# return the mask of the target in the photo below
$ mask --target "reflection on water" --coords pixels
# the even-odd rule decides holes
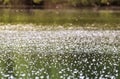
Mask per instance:
[[[100,23],[105,24],[111,24],[109,25],[111,26],[107,25],[107,27],[114,27],[116,24],[120,24],[120,11],[104,10],[103,11],[101,10],[96,11],[90,10],[73,10],[75,9],[69,10],[47,10],[31,9],[24,9],[26,10],[22,9],[1,9],[0,12],[0,23],[6,24],[10,23],[11,24],[27,24],[31,23],[39,25],[49,25],[53,26],[62,25],[66,27],[70,27],[72,25],[85,27],[86,24],[102,24]],[[96,27],[98,26],[93,26]],[[102,27],[104,26],[99,26]],[[106,28],[105,26],[104,28]]]
[[[63,31],[0,31],[0,78],[3,79],[7,78],[10,79],[90,79],[103,79],[101,78],[108,79],[113,79],[117,78],[119,79],[120,75],[119,71],[120,71],[120,42],[120,31],[109,30],[103,31],[99,31],[75,30],[67,30]]]

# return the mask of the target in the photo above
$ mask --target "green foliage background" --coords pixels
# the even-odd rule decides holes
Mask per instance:
[[[120,6],[120,0],[0,0],[0,5],[30,5],[37,4],[42,5],[39,3],[43,2],[46,3],[50,3],[51,5],[54,4],[59,4],[57,3],[61,4],[65,3],[66,5],[73,6],[78,6],[76,7],[85,6],[98,6],[113,5]]]

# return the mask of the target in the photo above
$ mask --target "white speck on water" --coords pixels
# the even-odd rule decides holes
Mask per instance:
[[[36,76],[35,79],[40,79],[40,78]]]
[[[60,52],[60,53],[64,51],[68,51],[70,53],[74,51],[77,52],[93,52],[95,51],[99,53],[106,52],[112,52],[116,53],[119,52],[119,47],[120,31],[95,31],[77,30],[66,30],[64,31],[0,31],[0,42],[2,46],[0,46],[0,47],[2,50],[0,52],[7,50],[6,52],[14,51],[25,52],[33,52],[31,51],[37,52],[41,51],[42,52]],[[44,49],[48,48],[47,49],[47,50]],[[36,48],[33,48],[34,47]]]

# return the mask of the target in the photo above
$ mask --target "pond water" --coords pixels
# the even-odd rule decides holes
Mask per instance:
[[[60,10],[47,10],[31,9],[26,9],[28,10],[24,9],[1,9],[0,12],[0,25],[1,23],[6,24],[20,24],[18,23],[23,24],[28,24],[30,23],[40,25],[45,25],[54,26],[63,25],[64,27],[77,26],[88,27],[88,24],[97,24],[92,26],[93,27],[104,27],[104,28],[106,27],[110,28],[111,27],[115,27],[117,23],[118,24],[120,25],[120,11],[118,10],[119,11],[109,10],[78,10],[80,9],[76,10],[73,9],[69,10],[64,9]],[[102,26],[98,24],[105,24],[105,25],[105,26]],[[106,25],[106,24],[108,24],[107,26]]]
[[[55,79],[119,79],[120,77],[120,31],[118,30],[84,30],[80,29],[82,30],[62,30],[54,31],[56,30],[50,31],[26,31],[6,30],[0,31],[0,78],[3,79]]]
[[[20,9],[1,9],[0,12],[0,79],[119,79],[120,77],[120,21],[120,11],[104,10],[68,10],[42,10],[34,9],[36,10],[30,9],[26,10]]]

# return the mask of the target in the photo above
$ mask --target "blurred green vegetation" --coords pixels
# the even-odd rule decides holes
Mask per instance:
[[[114,6],[120,6],[120,0],[28,0],[30,1],[26,0],[0,0],[0,5],[5,6],[5,5],[16,6],[14,5],[19,6],[25,5],[23,6],[27,5],[25,6],[31,6],[32,7],[36,5],[39,6],[45,7],[46,6],[50,6],[48,5],[55,7],[52,5],[60,5],[66,7],[76,7],[80,8],[78,7],[89,6],[94,6],[92,7],[101,6],[111,6],[109,5]]]

